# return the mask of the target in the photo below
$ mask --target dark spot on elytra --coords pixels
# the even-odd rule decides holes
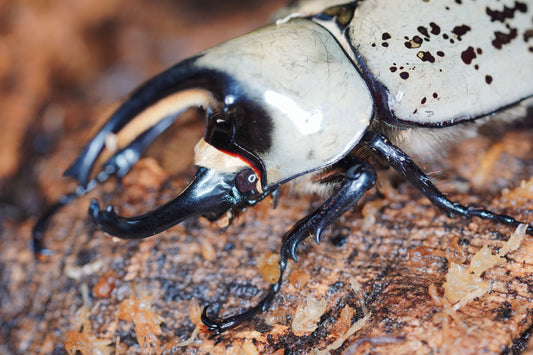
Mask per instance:
[[[418,32],[422,34],[423,36],[428,37],[429,37],[429,34],[427,28],[423,26],[418,26],[420,27],[417,27]]]
[[[488,75],[486,75],[485,78],[485,80],[487,84],[491,84],[493,80],[492,76]]]
[[[435,62],[435,57],[428,51],[419,51],[416,56],[424,62],[428,62],[433,63]]]
[[[461,41],[463,36],[472,29],[467,25],[462,25],[460,26],[456,26],[452,31],[457,37],[458,40]]]
[[[397,71],[397,67],[393,66],[389,68],[392,73],[393,73]]]
[[[435,35],[439,35],[441,31],[440,27],[436,24],[433,22],[430,23],[431,30],[431,34]]]
[[[462,0],[455,0],[456,3],[460,5],[462,4]]]
[[[382,40],[385,41],[391,39],[391,35],[388,33],[386,32],[382,34]]]
[[[510,43],[511,41],[517,37],[517,29],[513,28],[509,28],[510,32],[509,33],[505,33],[498,31],[497,31],[493,34],[497,37],[492,41],[492,44],[495,48],[500,49],[505,45]]]
[[[466,50],[461,53],[461,57],[464,63],[468,65],[472,63],[473,59],[474,59],[477,57],[473,47],[468,47]]]
[[[409,77],[409,73],[404,71],[405,72],[402,72],[399,74],[400,76],[403,80],[407,80]]]
[[[523,35],[523,38],[526,43],[527,41],[528,43],[529,39],[533,38],[533,29],[529,29],[531,30],[526,30]]]
[[[438,51],[436,52],[437,56],[442,57],[446,56],[444,55],[446,54],[442,51]]]
[[[432,95],[434,99],[437,99],[438,98],[438,94],[435,92],[436,93],[432,93],[434,94]]]
[[[476,52],[478,55],[482,55],[483,52],[481,48],[477,48],[476,51]]]
[[[388,47],[389,45],[389,43],[385,42],[384,41],[381,45],[383,46],[381,47]]]
[[[448,34],[444,33],[443,36],[443,37],[445,40],[449,39],[449,38]]]
[[[477,70],[479,70],[479,66],[477,63],[475,66],[474,64],[474,69]]]
[[[405,47],[409,49],[415,48],[419,48],[423,42],[423,39],[419,36],[415,35],[412,39],[407,38],[408,41],[404,43]]]
[[[427,98],[425,97],[421,100],[421,104],[423,105],[427,102]]]
[[[503,11],[493,10],[488,7],[486,9],[486,13],[491,18],[491,22],[495,22],[498,21],[504,23],[506,19],[512,19],[517,11],[524,13],[528,12],[527,11],[527,4],[521,2],[515,1],[515,6],[511,8],[506,6],[505,5]]]

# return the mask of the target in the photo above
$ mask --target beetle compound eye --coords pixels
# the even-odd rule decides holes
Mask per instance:
[[[236,180],[236,186],[238,190],[242,193],[246,193],[252,191],[256,191],[256,188],[258,180],[257,176],[252,169],[245,169],[237,175]]]

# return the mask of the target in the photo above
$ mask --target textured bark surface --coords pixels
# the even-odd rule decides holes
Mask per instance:
[[[78,2],[85,14],[75,21],[60,48],[67,50],[77,43],[88,50],[68,72],[57,59],[57,44],[49,44],[47,51],[32,49],[32,33],[22,33],[24,15],[38,22],[44,32],[64,19],[60,3],[33,5],[21,2],[0,2],[1,12],[13,15],[6,39],[13,41],[20,35],[20,48],[27,48],[29,54],[19,57],[19,71],[9,71],[15,79],[24,73],[30,78],[16,90],[4,84],[0,101],[8,102],[9,97],[24,98],[24,90],[35,85],[33,106],[26,106],[25,123],[6,128],[3,136],[22,137],[3,144],[16,153],[16,173],[3,173],[0,232],[0,353],[27,354],[64,354],[66,333],[77,329],[77,311],[83,306],[82,288],[89,287],[90,332],[99,338],[111,340],[111,352],[134,354],[141,353],[132,321],[118,320],[119,303],[131,297],[151,296],[152,311],[162,317],[161,334],[154,336],[162,346],[188,338],[196,327],[188,317],[192,297],[215,313],[230,315],[256,303],[268,286],[257,271],[256,259],[267,251],[278,252],[284,232],[321,202],[318,196],[301,196],[284,188],[278,208],[272,209],[270,198],[239,216],[225,232],[220,233],[220,226],[202,219],[190,220],[148,240],[116,242],[96,229],[86,215],[90,198],[97,198],[104,204],[113,203],[122,215],[140,214],[176,196],[192,173],[192,144],[202,135],[202,122],[185,121],[165,135],[119,186],[113,180],[58,213],[48,228],[46,243],[55,253],[43,260],[35,261],[29,247],[32,226],[45,201],[50,202],[74,186],[60,177],[109,105],[138,82],[184,56],[265,22],[275,3],[260,7],[258,16],[237,6],[206,13],[210,1],[203,1],[199,9],[166,2],[151,2],[135,8],[116,0],[103,9],[90,0]],[[307,353],[331,345],[349,326],[364,316],[362,301],[349,283],[358,280],[370,315],[368,321],[334,353],[410,354],[455,353],[514,353],[526,350],[533,323],[533,240],[527,236],[518,250],[507,255],[505,262],[484,272],[481,277],[492,285],[492,290],[457,311],[456,319],[443,314],[443,308],[428,293],[429,286],[435,285],[440,296],[451,258],[464,250],[466,264],[485,244],[496,253],[515,229],[478,220],[448,219],[411,186],[390,173],[382,175],[380,194],[375,188],[366,195],[366,204],[347,213],[326,233],[320,246],[311,241],[299,250],[299,264],[291,263],[281,291],[269,311],[211,341],[204,333],[192,344],[174,351],[178,353],[201,354]],[[533,221],[533,200],[515,206],[501,198],[503,188],[513,189],[533,176],[533,130],[528,128],[465,141],[452,148],[450,156],[424,169],[439,172],[434,179],[452,200],[505,212],[523,221]],[[305,303],[309,295],[326,302],[326,310],[313,333],[295,332],[291,326],[297,307]],[[118,276],[109,296],[97,298],[94,288],[110,269]],[[310,278],[299,290],[287,280],[295,270],[307,273]],[[352,319],[345,325],[339,319],[346,304],[355,310]],[[38,56],[51,56],[41,63]]]

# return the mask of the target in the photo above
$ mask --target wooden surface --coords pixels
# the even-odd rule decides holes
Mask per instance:
[[[263,5],[255,16],[250,8],[212,9],[216,14],[206,12],[210,2],[206,1],[199,8],[186,8],[167,2],[150,2],[136,9],[118,0],[101,9],[89,1],[79,1],[85,15],[66,23],[60,3],[0,2],[1,12],[11,14],[9,45],[19,44],[11,65],[2,78],[5,84],[9,78],[27,78],[13,86],[3,85],[0,100],[26,121],[4,128],[3,136],[15,137],[2,148],[16,155],[0,165],[15,164],[1,175],[2,188],[0,234],[0,353],[27,354],[64,354],[66,333],[77,329],[77,311],[83,306],[82,288],[89,288],[90,332],[98,338],[111,340],[111,350],[129,354],[141,353],[132,322],[118,319],[119,303],[131,297],[151,296],[152,311],[162,317],[161,334],[155,337],[162,346],[188,338],[195,328],[189,317],[190,300],[194,297],[202,306],[212,304],[211,311],[229,315],[255,303],[267,286],[259,274],[254,260],[268,251],[278,252],[284,232],[321,202],[317,196],[300,196],[284,188],[278,208],[272,209],[270,198],[239,216],[228,230],[221,234],[219,226],[202,219],[188,221],[158,236],[142,241],[116,242],[96,229],[86,215],[90,197],[116,205],[124,216],[142,213],[176,196],[191,175],[192,142],[202,135],[202,124],[184,123],[165,136],[123,182],[123,187],[110,182],[56,214],[47,233],[47,245],[56,253],[37,263],[28,247],[33,223],[45,205],[75,185],[59,177],[88,137],[97,120],[119,97],[148,76],[189,54],[212,44],[265,22],[274,5]],[[327,347],[346,330],[339,323],[340,314],[347,304],[355,311],[349,326],[364,316],[363,302],[350,285],[351,280],[360,282],[369,320],[334,353],[378,354],[489,353],[518,353],[526,349],[533,324],[533,241],[527,236],[518,251],[508,254],[505,263],[487,270],[481,277],[492,285],[492,291],[458,310],[456,320],[442,315],[443,307],[430,297],[427,289],[434,284],[440,296],[450,262],[446,256],[456,255],[455,240],[466,255],[465,265],[484,244],[496,252],[512,234],[513,228],[476,220],[447,219],[411,186],[387,172],[383,177],[381,195],[374,189],[367,196],[367,208],[350,211],[326,233],[320,246],[310,241],[299,251],[299,263],[290,265],[288,275],[298,269],[311,277],[300,290],[286,280],[269,311],[211,341],[204,333],[192,344],[175,352],[194,354],[273,353],[302,354]],[[446,159],[426,167],[451,199],[503,211],[524,221],[533,221],[533,200],[516,207],[503,200],[501,190],[515,188],[533,176],[533,130],[527,128],[458,143]],[[326,302],[326,310],[313,333],[297,333],[290,326],[297,308],[311,295]],[[23,21],[29,21],[43,31],[57,31],[54,26],[63,20],[64,42],[61,46],[50,40],[46,50],[33,48],[40,29],[24,30]],[[98,298],[92,289],[110,269],[118,276],[113,290],[107,298]],[[77,44],[88,51],[78,53],[80,63],[68,68],[58,59]],[[31,106],[14,105],[13,99],[31,102]],[[486,172],[481,171],[482,162],[488,163]],[[215,248],[214,260],[208,246]]]

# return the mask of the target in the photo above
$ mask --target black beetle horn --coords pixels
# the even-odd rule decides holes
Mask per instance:
[[[104,148],[112,141],[118,139],[123,140],[120,145],[126,146],[139,135],[148,130],[166,117],[179,115],[191,107],[204,107],[209,106],[215,101],[209,89],[205,89],[205,75],[194,66],[195,57],[180,63],[149,80],[132,93],[127,99],[114,113],[84,148],[78,157],[65,172],[65,175],[77,179],[81,185],[86,186],[93,166]]]
[[[161,232],[181,222],[190,217],[202,215],[212,219],[216,219],[238,203],[240,196],[234,196],[234,184],[235,174],[222,172],[200,167],[194,179],[182,193],[173,200],[146,214],[129,218],[118,216],[114,211],[113,207],[109,206],[106,210],[101,210],[96,199],[91,202],[89,213],[102,230],[111,235],[124,239],[137,239],[149,237]]]

